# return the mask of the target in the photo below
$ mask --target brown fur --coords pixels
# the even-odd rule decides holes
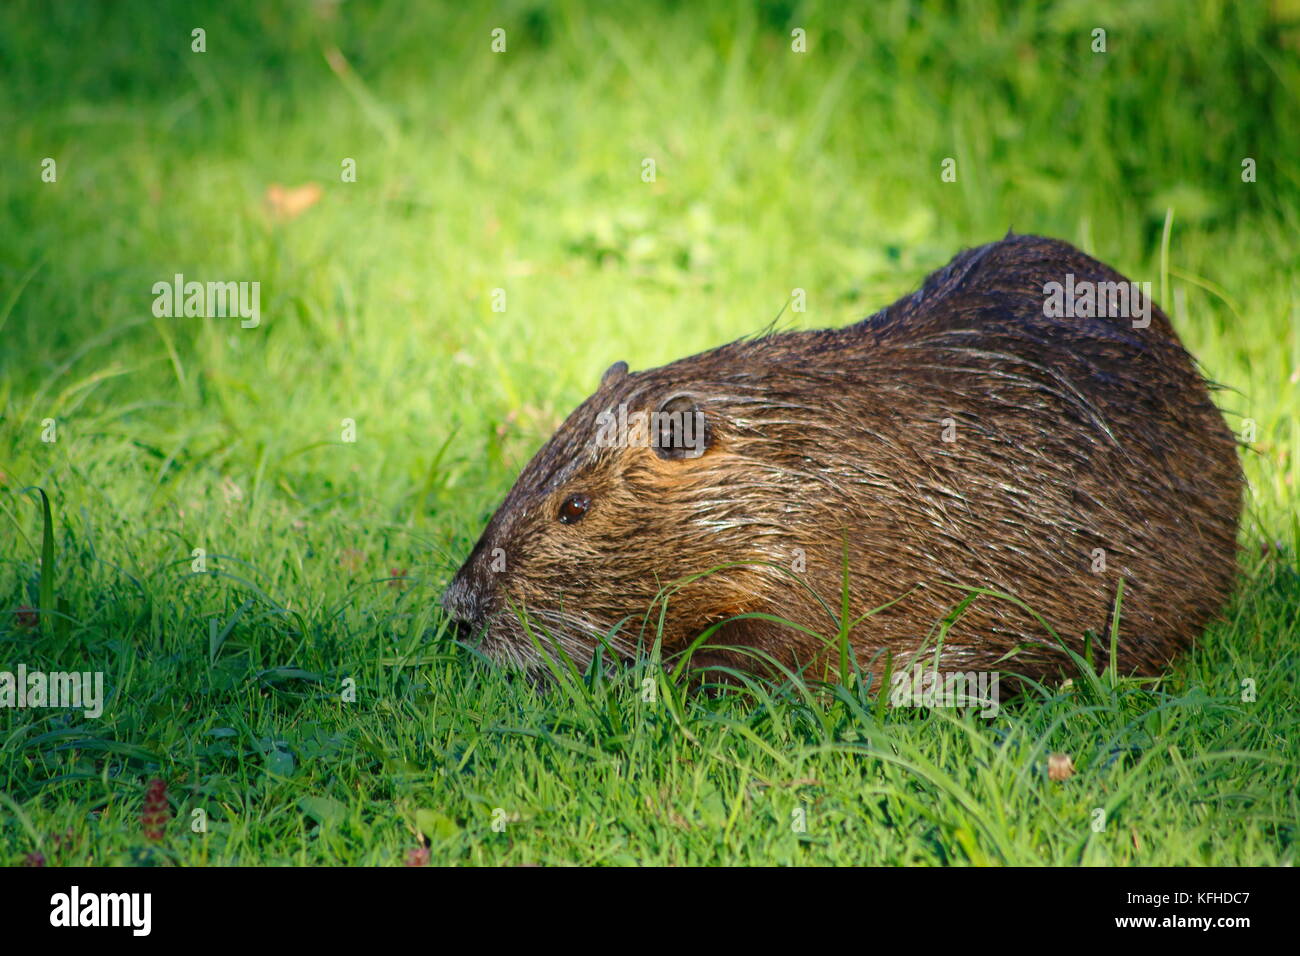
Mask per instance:
[[[1119,318],[1049,318],[1044,314],[1045,282],[1124,281],[1119,274],[1062,242],[1031,236],[1012,236],[960,254],[917,292],[861,322],[842,329],[779,333],[739,341],[651,370],[629,374],[617,365],[529,463],[443,597],[443,604],[470,631],[484,632],[487,653],[534,669],[538,659],[512,604],[581,664],[589,660],[596,642],[619,625],[610,646],[626,656],[652,643],[660,617],[647,612],[664,586],[701,574],[670,593],[662,631],[665,656],[686,647],[703,630],[742,612],[775,615],[833,639],[838,625],[814,596],[838,613],[846,547],[853,617],[889,604],[857,625],[850,636],[858,660],[878,674],[889,650],[897,668],[927,642],[933,651],[936,627],[973,586],[1011,593],[1041,615],[1075,651],[1082,651],[1085,630],[1102,635],[1096,658],[1104,665],[1117,581],[1125,579],[1118,647],[1122,672],[1154,673],[1194,640],[1230,594],[1243,483],[1231,434],[1165,315],[1152,305],[1148,329]],[[959,669],[1003,669],[1040,678],[1061,669],[1064,657],[1041,624],[1010,601],[981,595],[946,633],[940,666]],[[653,410],[667,395],[690,394],[708,422],[709,446],[699,458],[661,458],[654,449],[599,447],[597,414],[625,402],[631,410]],[[787,626],[749,618],[725,625],[709,643],[757,648],[787,665],[812,664],[819,674],[834,658],[823,641]],[[577,523],[560,523],[557,511],[572,494],[588,495],[591,507]],[[717,650],[703,659],[758,670],[747,655]],[[956,441],[941,441],[945,419],[955,423]],[[1105,573],[1092,570],[1096,548],[1105,550]],[[496,548],[505,570],[490,570]]]

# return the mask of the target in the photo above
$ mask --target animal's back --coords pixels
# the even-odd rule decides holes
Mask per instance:
[[[910,580],[926,586],[932,611],[957,597],[934,585],[942,581],[1009,592],[1047,619],[1077,650],[1085,630],[1104,635],[1122,577],[1121,669],[1153,672],[1191,641],[1226,600],[1233,580],[1242,484],[1233,437],[1165,315],[1150,302],[1131,301],[1127,315],[1073,316],[1046,307],[1053,282],[1068,289],[1131,287],[1123,276],[1063,242],[1022,235],[965,252],[912,295],[840,334],[849,352],[858,352],[871,380],[867,429],[889,446],[895,480],[878,483],[862,531],[879,539],[865,544],[861,570],[901,588]],[[990,665],[1029,638],[1030,649],[1020,653],[1019,668],[1034,674],[1053,653],[1041,645],[1045,630],[1016,604],[983,597],[947,635],[951,661]],[[875,626],[915,629],[914,610],[883,611]]]

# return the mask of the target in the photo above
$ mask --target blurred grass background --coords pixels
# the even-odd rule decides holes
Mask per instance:
[[[1267,862],[1291,853],[1297,804],[1278,789],[1297,750],[1281,738],[1295,693],[1299,442],[1300,2],[1108,3],[629,3],[39,3],[20,0],[0,7],[0,600],[0,666],[105,669],[116,696],[102,722],[42,711],[0,712],[0,862],[50,850],[48,834],[70,827],[83,837],[67,859],[124,862],[141,854],[133,817],[151,775],[171,779],[177,812],[206,799],[219,828],[149,853],[182,860],[393,862],[421,828],[442,860],[762,860],[759,820],[727,811],[726,840],[694,843],[676,823],[602,844],[556,808],[588,791],[603,819],[626,822],[647,794],[699,804],[746,793],[746,773],[821,780],[818,801],[853,800],[863,785],[855,764],[791,748],[853,746],[824,720],[812,736],[763,736],[790,768],[760,746],[722,744],[735,702],[682,701],[679,717],[721,764],[698,763],[681,738],[634,738],[583,718],[566,732],[552,723],[569,705],[484,673],[442,639],[434,598],[525,460],[616,359],[647,368],[763,328],[802,287],[809,310],[781,317],[797,327],[841,326],[886,305],[959,250],[1015,230],[1063,237],[1153,288],[1249,443],[1244,597],[1170,691],[1234,695],[1242,672],[1272,683],[1272,708],[1214,724],[1226,747],[1257,733],[1270,773],[1248,764],[1195,782],[1238,795],[1224,804],[1253,825],[1219,832],[1164,750],[1120,784],[1088,777],[1098,802],[1145,793],[1152,837],[1066,834],[1059,807],[995,772],[989,785],[1033,822],[977,826],[941,778],[881,768],[883,794],[925,821],[918,833],[885,835],[866,817],[766,858],[828,862]],[[178,273],[195,280],[261,282],[261,327],[241,330],[238,319],[154,318],[151,286]],[[51,494],[59,558],[55,576],[68,621],[57,636],[35,634],[18,609],[37,604],[41,526],[29,485]],[[946,776],[980,755],[985,725],[932,716],[896,721]],[[1082,744],[1098,732],[1064,699],[1015,725],[1031,754]],[[503,789],[550,823],[531,843],[482,830]],[[1130,687],[1112,705],[1114,740],[1168,703]],[[298,215],[277,215],[266,199],[273,184],[321,191]],[[626,792],[610,790],[633,749],[649,747],[648,777]],[[577,738],[560,785],[547,747],[567,732]],[[205,548],[219,575],[192,575],[192,549]],[[365,690],[355,706],[334,699],[346,675]],[[1204,713],[1184,729],[1209,751]],[[43,158],[57,161],[58,182],[41,182]],[[791,52],[794,28],[807,30],[807,53]],[[357,442],[341,442],[342,419],[356,421]],[[944,159],[957,160],[957,182],[940,180]],[[506,53],[491,52],[493,29],[506,30]],[[56,420],[58,442],[40,441],[44,420]],[[205,29],[206,53],[191,51],[192,29]],[[1244,158],[1256,161],[1257,182],[1242,182]]]

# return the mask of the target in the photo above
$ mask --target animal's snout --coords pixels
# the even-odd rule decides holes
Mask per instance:
[[[462,571],[453,580],[443,593],[439,602],[456,623],[473,627],[483,622],[485,611],[485,604],[479,590]]]

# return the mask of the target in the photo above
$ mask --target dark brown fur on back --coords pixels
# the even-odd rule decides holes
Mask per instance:
[[[1039,614],[1079,652],[1086,630],[1107,636],[1119,578],[1125,585],[1118,645],[1121,671],[1156,672],[1198,635],[1227,598],[1233,579],[1242,482],[1232,436],[1165,315],[1152,305],[1149,328],[1135,328],[1129,318],[1054,318],[1044,313],[1045,283],[1127,281],[1066,243],[1032,236],[1011,237],[961,254],[916,292],[864,321],[842,329],[783,333],[743,340],[637,374],[616,367],[527,466],[443,597],[445,606],[469,629],[483,632],[488,653],[532,668],[538,660],[516,612],[523,609],[543,636],[583,663],[606,634],[614,650],[629,655],[653,641],[660,610],[645,614],[666,586],[672,586],[662,629],[665,655],[683,649],[706,628],[745,612],[778,616],[817,634],[754,618],[727,624],[710,643],[755,647],[788,665],[811,664],[818,677],[836,630],[846,548],[852,615],[883,608],[857,625],[850,638],[859,661],[878,673],[889,650],[898,668],[924,643],[933,651],[937,626],[974,586],[1009,593]],[[1059,671],[1064,658],[1041,623],[1013,602],[981,595],[945,634],[940,666],[957,669],[1002,669],[1038,677]],[[619,407],[649,412],[683,393],[704,413],[709,445],[700,457],[663,457],[648,447],[606,447],[597,441],[600,413]],[[557,515],[573,494],[590,501],[580,520],[564,524]],[[747,656],[719,651],[705,658],[755,670]],[[1104,664],[1109,641],[1104,636],[1096,656]]]

